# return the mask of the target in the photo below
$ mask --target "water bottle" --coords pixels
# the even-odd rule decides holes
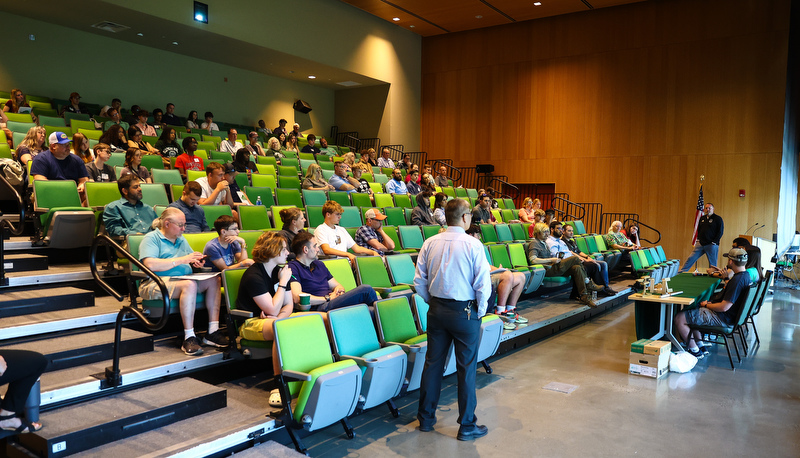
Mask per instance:
[[[597,293],[596,291],[592,291],[591,295],[592,301],[597,301]]]
[[[24,408],[26,420],[30,422],[39,422],[39,415],[41,395],[40,386],[40,380],[37,380],[33,386],[29,394]]]
[[[257,196],[257,198],[256,205],[261,206],[263,205],[262,201],[260,196]]]

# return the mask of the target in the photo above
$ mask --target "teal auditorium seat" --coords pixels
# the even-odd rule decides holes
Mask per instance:
[[[402,296],[410,296],[414,293],[409,285],[393,285],[381,256],[358,256],[356,259],[356,270],[359,284],[364,285],[369,285],[383,298]]]
[[[400,346],[394,345],[381,346],[373,322],[369,308],[363,304],[328,311],[328,319],[334,354],[337,360],[354,360],[362,372],[361,397],[357,408],[364,410],[369,409],[383,403],[386,404],[395,418],[400,415],[391,399],[400,394],[404,384],[407,365],[407,356]]]
[[[426,334],[427,328],[427,315],[429,308],[429,304],[417,294],[414,294],[413,301],[411,305],[414,317],[416,318],[416,323],[420,334]],[[456,372],[457,369],[455,353],[455,347],[452,342],[444,365],[443,376],[446,376]]]

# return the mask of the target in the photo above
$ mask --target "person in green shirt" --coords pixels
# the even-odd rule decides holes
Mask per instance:
[[[129,235],[146,233],[151,231],[153,221],[158,217],[152,207],[142,202],[142,192],[140,182],[134,175],[125,175],[116,182],[122,198],[106,205],[103,215],[103,220],[107,234],[116,237],[123,237]]]

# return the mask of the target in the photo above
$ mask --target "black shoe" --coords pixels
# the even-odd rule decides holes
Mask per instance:
[[[184,340],[182,345],[182,349],[186,355],[193,356],[201,355],[203,353],[203,349],[201,348],[200,343],[196,337],[192,336]]]
[[[465,426],[460,427],[458,432],[457,439],[461,441],[471,440],[477,438],[482,437],[488,434],[488,428],[484,425],[472,425],[474,426],[464,427]]]
[[[703,353],[703,355],[709,355],[710,353],[710,352],[707,347],[703,346],[699,346],[699,351]]]
[[[229,346],[229,340],[220,329],[214,332],[207,334],[203,341],[202,341],[204,345],[212,346],[222,348]]]
[[[424,432],[429,432],[434,430],[434,425],[435,425],[437,421],[434,417],[433,421],[428,422],[424,422],[418,417],[419,424],[418,429],[419,431]]]
[[[618,293],[609,286],[605,286],[602,292],[607,296],[610,297],[616,296],[617,294]]]
[[[690,349],[687,349],[688,353],[694,356],[699,360],[704,358],[704,353],[699,348],[694,350]]]

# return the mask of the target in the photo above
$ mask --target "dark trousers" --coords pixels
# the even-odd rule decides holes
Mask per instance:
[[[340,296],[332,299],[328,303],[319,305],[315,311],[326,312],[335,309],[360,304],[367,304],[371,308],[378,299],[378,297],[373,288],[367,285],[361,285],[356,288],[346,292]]]
[[[552,265],[547,271],[545,275],[548,276],[571,276],[573,279],[573,287],[571,295],[572,298],[579,297],[586,293],[586,277],[587,275],[581,260],[578,256],[571,256],[571,257],[561,260],[561,262]]]
[[[7,369],[0,378],[0,385],[8,384],[8,388],[0,406],[5,410],[17,413],[21,413],[24,409],[27,398],[34,384],[44,371],[48,363],[47,359],[41,354],[33,351],[15,350],[0,350],[0,355],[6,361]]]
[[[481,321],[477,314],[477,307],[471,304],[471,312],[468,320],[465,308],[470,303],[466,301],[456,301],[431,297],[429,303],[430,307],[427,316],[427,348],[426,359],[421,381],[418,417],[420,424],[430,425],[434,423],[439,399],[445,362],[451,343],[455,343],[455,355],[457,364],[459,424],[468,426],[475,425],[476,419],[474,412],[477,404],[475,389],[477,355]]]

